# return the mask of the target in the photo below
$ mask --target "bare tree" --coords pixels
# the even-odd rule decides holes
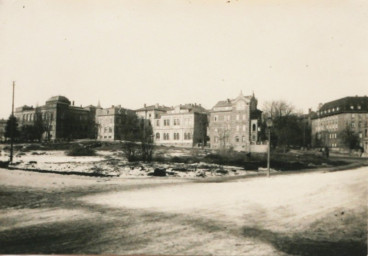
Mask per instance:
[[[269,101],[264,103],[263,110],[262,110],[265,117],[267,118],[269,117],[273,119],[285,116],[288,116],[297,112],[292,104],[287,102],[283,100],[279,100],[277,101]]]
[[[220,145],[220,150],[226,150],[229,142],[230,134],[230,130],[227,128],[219,128],[217,134],[219,139]]]
[[[346,128],[339,133],[339,135],[341,142],[345,147],[349,149],[350,153],[352,149],[358,149],[359,147],[359,143],[360,141],[359,136],[355,131],[351,129],[349,125],[346,125]]]

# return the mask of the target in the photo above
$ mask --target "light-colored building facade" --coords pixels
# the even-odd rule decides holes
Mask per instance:
[[[358,135],[360,145],[364,150],[364,152],[368,152],[368,97],[347,97],[326,103],[321,106],[316,115],[312,120],[312,146],[325,146],[329,147],[333,150],[343,150],[345,147],[341,141],[340,135],[342,131],[348,127],[350,129]]]
[[[47,100],[45,104],[39,107],[27,106],[17,107],[14,114],[17,119],[20,127],[27,125],[33,125],[39,115],[46,130],[43,137],[51,140],[64,139],[79,139],[92,137],[91,126],[95,121],[94,119],[95,115],[95,107],[91,106],[85,108],[74,106],[74,101],[72,104],[65,96],[54,96]]]
[[[153,125],[154,119],[158,119],[160,118],[162,114],[166,114],[166,113],[174,108],[170,107],[164,106],[158,104],[147,106],[145,103],[144,107],[136,110],[135,111],[138,117],[148,120],[152,123],[150,124]]]
[[[135,115],[134,111],[127,109],[123,108],[119,105],[120,106],[113,106],[109,108],[98,108],[96,111],[96,121],[98,132],[97,139],[102,140],[110,141],[117,140],[121,140],[121,129],[124,124],[123,121],[123,115],[131,114]]]
[[[143,108],[139,110],[140,114],[139,114],[142,118],[147,117],[151,122],[155,144],[160,145],[184,147],[202,146],[206,144],[207,138],[208,113],[201,105],[193,104],[187,104],[183,105],[179,105],[173,108],[163,107],[160,109],[155,109],[156,112],[149,112]]]
[[[243,151],[250,152],[250,144],[256,144],[258,140],[258,127],[261,116],[261,111],[257,109],[257,99],[253,96],[245,96],[241,93],[236,99],[228,99],[224,101],[220,101],[210,110],[209,132],[211,149],[227,149],[232,148],[237,151]]]

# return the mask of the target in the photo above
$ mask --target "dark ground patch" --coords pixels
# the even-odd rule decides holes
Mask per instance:
[[[326,237],[325,240],[316,240],[308,237],[308,231],[305,233],[289,233],[291,234],[278,233],[263,229],[259,229],[250,227],[244,227],[243,232],[244,236],[254,238],[273,245],[277,249],[283,252],[294,255],[307,256],[357,256],[361,255],[363,256],[367,255],[367,242],[360,240],[349,239],[349,235],[343,240],[332,241],[333,237]]]

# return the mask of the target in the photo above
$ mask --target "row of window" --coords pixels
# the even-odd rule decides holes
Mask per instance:
[[[359,125],[357,127],[359,128],[364,127],[363,124],[363,122],[362,121],[358,121],[357,125]],[[354,128],[356,127],[356,125],[355,121],[352,121],[351,123],[351,127]],[[368,123],[368,121],[365,121],[365,127],[367,127]]]
[[[217,143],[221,141],[224,141],[229,142],[229,138],[228,136],[226,137],[221,137],[215,136],[214,138],[214,142]],[[237,136],[236,137],[235,135],[234,140],[237,143],[242,142],[246,142],[247,140],[246,141],[246,136],[241,136],[243,137]],[[255,141],[255,136],[254,139]]]
[[[193,119],[191,118],[184,118],[184,125],[193,125]],[[179,126],[181,123],[180,119],[176,118],[174,119],[173,120],[173,125],[175,126]],[[170,119],[163,119],[163,126],[170,126]],[[156,120],[156,126],[159,127],[160,125],[160,121],[162,120]]]
[[[112,127],[104,127],[104,133],[112,133]]]
[[[222,115],[218,116],[219,115],[214,115],[213,120],[214,122],[221,121],[231,121],[231,115],[227,115],[223,116]],[[235,117],[236,121],[245,120],[247,120],[245,115],[246,114],[242,115],[237,114]]]
[[[329,133],[329,138],[332,139],[336,139],[337,138],[337,134],[335,133],[331,133],[330,135]]]
[[[190,140],[192,139],[192,135],[189,131],[188,133],[184,133],[184,140]],[[170,140],[170,133],[163,133],[162,136],[163,140]],[[180,133],[173,133],[173,140],[180,140]],[[161,136],[161,134],[157,132],[155,135],[155,139],[157,140],[160,140]]]
[[[341,108],[337,107],[335,108],[334,108],[322,111],[318,111],[317,113],[318,115],[323,114],[333,113],[340,110],[340,109]],[[350,106],[350,110],[361,110],[361,106],[359,105],[356,106],[352,105]]]
[[[247,127],[248,126],[244,125],[242,127],[242,131],[245,132]],[[237,132],[241,131],[240,130],[240,126],[238,125],[235,127]],[[256,126],[254,123],[252,127],[253,131],[256,131]],[[220,129],[216,128],[214,130],[216,133],[220,131],[218,130]],[[228,125],[227,128],[227,130],[230,130],[230,125]]]
[[[34,121],[36,116],[36,114],[35,113],[31,114],[33,113],[29,114],[23,114],[23,118],[22,116],[23,121]],[[43,119],[48,119],[53,120],[53,113],[49,113],[45,112],[46,113],[41,113],[42,120]]]

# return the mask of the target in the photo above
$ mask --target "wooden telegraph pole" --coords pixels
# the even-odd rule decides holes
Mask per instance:
[[[12,110],[11,119],[13,123],[12,122],[11,131],[11,139],[10,156],[10,163],[14,162],[13,161],[13,152],[14,136],[15,123],[14,120],[14,95],[15,85],[15,81],[13,81],[12,87],[13,85],[12,92]]]

